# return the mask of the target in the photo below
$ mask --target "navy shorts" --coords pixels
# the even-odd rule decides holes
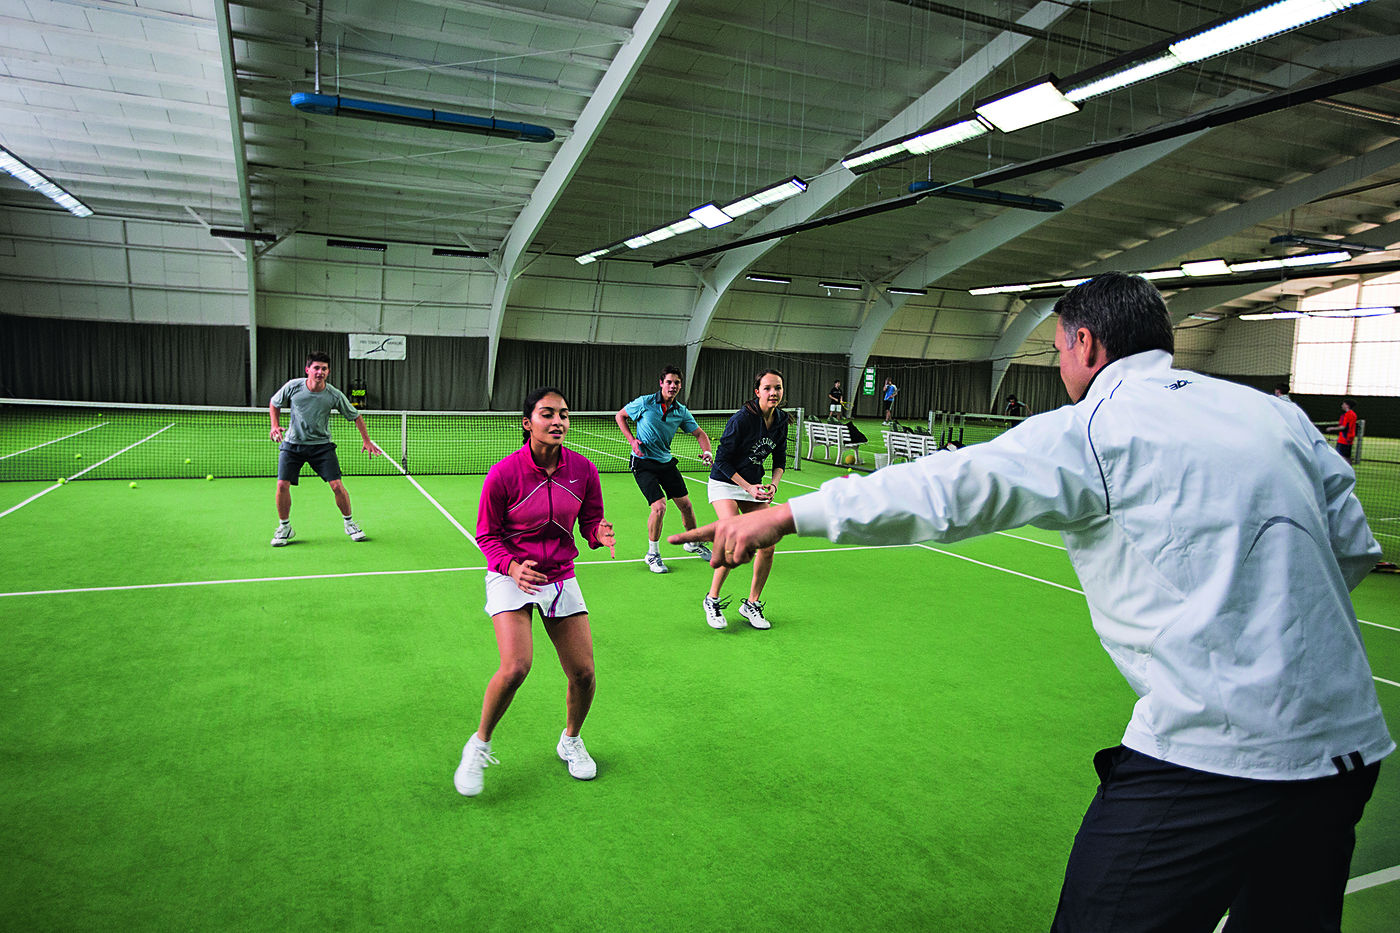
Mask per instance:
[[[298,485],[302,464],[310,464],[314,472],[327,482],[340,479],[342,475],[336,454],[336,445],[332,443],[312,445],[284,443],[279,450],[278,469],[277,477],[279,481],[285,481],[293,485]]]
[[[633,456],[630,460],[630,468],[633,473],[637,483],[649,503],[653,503],[663,498],[675,499],[685,497],[689,495],[685,482],[677,466],[678,462],[674,457],[666,463]]]
[[[1099,752],[1094,761],[1101,783],[1075,838],[1052,931],[1056,933],[1148,933],[1211,933],[1228,908],[1227,933],[1338,930],[1355,838],[1355,828],[1376,783],[1380,763],[1360,764],[1335,776],[1299,781],[1265,781],[1218,775],[1177,766],[1120,746]]]

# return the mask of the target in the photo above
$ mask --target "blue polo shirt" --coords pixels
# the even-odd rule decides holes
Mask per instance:
[[[663,409],[660,392],[640,396],[624,407],[625,414],[635,422],[634,433],[640,443],[642,458],[668,464],[673,458],[671,448],[672,440],[679,429],[693,435],[699,429],[699,425],[686,407],[675,401]]]

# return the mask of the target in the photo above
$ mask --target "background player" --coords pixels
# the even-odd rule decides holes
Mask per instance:
[[[784,390],[782,373],[766,369],[755,378],[754,397],[730,418],[723,433],[708,485],[708,496],[720,520],[770,508],[786,466],[787,414],[781,408]],[[750,594],[740,602],[740,613],[755,629],[770,629],[761,596],[773,562],[773,548],[769,547],[754,553]],[[729,572],[729,567],[719,566],[715,570],[709,592],[703,601],[707,624],[714,629],[724,629],[728,623],[722,612],[730,600],[720,598],[721,588]],[[774,459],[770,483],[763,484],[764,463],[770,455]]]
[[[1336,450],[1346,461],[1351,462],[1353,445],[1356,439],[1358,419],[1352,400],[1348,399],[1341,402],[1342,412],[1337,430]]]
[[[887,376],[882,393],[882,397],[884,408],[884,423],[891,423],[894,419],[894,401],[899,391],[897,386]]]
[[[844,415],[845,406],[844,401],[844,392],[840,381],[836,380],[828,394],[829,400],[829,416],[828,420],[842,420]]]
[[[537,608],[567,677],[565,726],[555,750],[575,779],[592,780],[597,769],[579,734],[595,693],[595,671],[589,616],[574,572],[574,523],[591,548],[607,547],[615,557],[613,526],[605,519],[598,472],[594,463],[562,445],[570,425],[567,403],[558,389],[542,388],[529,393],[521,410],[525,445],[492,467],[483,485],[477,523],[477,541],[487,559],[486,609],[494,628],[501,662],[485,690],[479,727],[466,744],[453,783],[460,794],[473,797],[483,790],[483,768],[499,762],[490,755],[492,734],[530,670],[533,654],[531,612]]]
[[[285,546],[295,535],[289,520],[291,508],[291,486],[298,485],[301,466],[308,463],[330,487],[344,520],[344,531],[356,542],[367,538],[353,518],[349,495],[342,481],[336,450],[329,433],[329,415],[334,408],[356,425],[363,440],[362,449],[372,457],[383,452],[370,439],[362,417],[345,395],[328,382],[329,356],[317,350],[308,355],[304,378],[293,379],[284,384],[269,401],[270,438],[279,443],[278,478],[275,501],[280,522],[270,543],[275,547]],[[284,432],[280,424],[280,409],[283,405],[291,409],[291,428]]]
[[[615,422],[632,449],[629,466],[639,487],[649,503],[647,567],[654,573],[670,573],[660,556],[659,549],[667,498],[674,500],[681,515],[684,528],[690,530],[696,527],[694,512],[685,483],[670,448],[676,431],[683,431],[695,437],[700,445],[702,462],[707,466],[712,465],[711,440],[678,398],[683,382],[682,372],[668,365],[662,372],[657,392],[640,396],[615,413]],[[702,543],[685,544],[685,550],[710,560],[710,551]],[[629,418],[636,422],[635,436],[628,424]]]

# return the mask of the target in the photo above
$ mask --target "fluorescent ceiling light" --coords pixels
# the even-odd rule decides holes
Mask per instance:
[[[862,167],[891,158],[904,157],[909,154],[904,141],[901,141],[842,159],[842,165],[850,170]]]
[[[1303,312],[1297,311],[1284,311],[1280,310],[1271,312],[1240,314],[1237,319],[1245,321],[1255,321],[1284,320],[1300,318],[1306,316]]]
[[[1078,111],[1079,106],[1067,98],[1053,84],[1054,76],[1048,76],[1028,86],[975,107],[975,112],[1002,132],[1008,133]]]
[[[585,265],[596,261],[611,252],[614,247],[610,246],[594,250],[588,253],[576,257],[575,261],[581,265]]]
[[[791,283],[791,278],[773,275],[769,275],[757,273],[746,274],[746,279],[751,281],[765,283],[786,285]]]
[[[862,291],[862,286],[856,284],[826,281],[819,281],[817,287],[829,290],[854,291]]]
[[[1114,72],[1109,73],[1067,90],[1064,95],[1067,100],[1076,103],[1129,86],[1181,67],[1186,63],[1168,52],[1156,58],[1134,64]]]
[[[974,288],[969,290],[969,295],[980,296],[1014,293],[1031,290],[1038,286],[1031,284],[1022,284],[1000,285]]]
[[[1343,251],[1335,251],[1326,253],[1312,254],[1306,254],[1285,258],[1281,260],[1283,267],[1292,267],[1312,265],[1325,265],[1348,261],[1352,258],[1350,253]]]
[[[1347,309],[1332,309],[1308,312],[1308,316],[1324,318],[1354,318],[1382,316],[1396,313],[1397,308],[1381,306],[1379,307],[1362,307]]]
[[[1219,321],[1223,315],[1207,313],[1194,313],[1187,315],[1188,319],[1192,319],[1212,322]]]
[[[982,119],[973,118],[916,135],[904,141],[903,148],[912,155],[919,155],[949,147],[974,139],[990,132],[990,128]]]
[[[1223,275],[1229,275],[1231,270],[1228,264],[1222,259],[1207,260],[1182,263],[1180,269],[1186,276],[1197,277]]]
[[[927,295],[927,289],[919,288],[909,288],[890,286],[885,289],[888,294],[892,294],[914,296],[923,296]]]
[[[697,220],[706,227],[712,229],[730,222],[734,219],[713,203],[708,203],[689,212],[690,216]]]
[[[807,183],[794,175],[785,181],[751,193],[729,204],[723,205],[722,212],[732,218],[737,217],[755,210],[787,199],[801,193],[807,189]]]
[[[24,162],[4,147],[0,147],[0,168],[24,183],[30,188],[42,194],[75,216],[80,217],[92,216],[93,211],[79,200],[46,176]]]
[[[437,256],[463,258],[484,258],[490,255],[486,252],[455,248],[435,247],[432,251],[432,255]]]
[[[1230,264],[1230,271],[1236,273],[1242,273],[1280,269],[1284,267],[1282,259],[1266,259],[1261,260]]]
[[[264,232],[252,232],[234,229],[211,228],[209,231],[211,236],[224,239],[248,240],[262,242],[274,242],[277,238],[276,234]]]
[[[672,224],[665,228],[672,236],[679,235],[700,229],[704,226],[699,221],[691,217],[687,217]]]
[[[1282,0],[1173,42],[1169,47],[1171,54],[1186,63],[1196,62],[1232,51],[1327,17],[1366,0]]]
[[[1175,269],[1153,270],[1138,273],[1139,276],[1149,281],[1184,277],[1185,273],[1179,268]]]
[[[387,248],[387,244],[383,243],[353,240],[335,239],[326,239],[326,246],[333,247],[378,252],[385,252]]]

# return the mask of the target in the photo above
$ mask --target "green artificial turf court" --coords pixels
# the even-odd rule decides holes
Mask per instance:
[[[710,568],[663,543],[672,574],[657,577],[644,567],[646,505],[628,475],[602,477],[608,516],[617,526],[619,557],[585,551],[579,574],[593,620],[599,691],[584,733],[600,770],[595,782],[572,781],[553,749],[563,722],[564,677],[538,625],[535,668],[493,739],[497,758],[479,798],[458,797],[450,781],[497,657],[483,603],[481,555],[427,497],[473,531],[481,476],[447,476],[346,478],[367,542],[348,541],[325,485],[309,476],[294,493],[294,544],[273,550],[272,479],[83,480],[59,487],[0,518],[7,558],[0,573],[0,853],[0,915],[11,930],[469,929],[474,930],[1045,930],[1053,911],[1066,853],[1095,783],[1090,756],[1119,738],[1134,699],[1098,644],[1058,537],[1032,528],[946,546],[851,549],[794,537],[782,545],[765,595],[773,630],[708,630],[699,611]],[[1400,722],[1400,577],[1372,575],[1355,593],[1372,659],[1394,732]],[[1353,876],[1400,871],[1400,763],[1389,762],[1361,827]],[[1348,896],[1347,930],[1389,931],[1400,912],[1400,879]],[[0,483],[0,513],[44,490],[49,483]],[[837,474],[826,466],[788,473],[787,496]],[[738,569],[724,591],[744,596],[749,571]],[[702,519],[713,515],[697,483],[693,496]]]

